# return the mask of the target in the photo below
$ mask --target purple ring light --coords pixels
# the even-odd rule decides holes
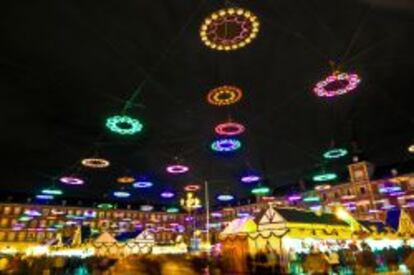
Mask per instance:
[[[164,191],[159,195],[163,198],[168,199],[173,198],[175,197],[175,193],[170,191]]]
[[[84,184],[84,180],[80,178],[73,176],[65,176],[60,178],[60,182],[65,183],[63,184],[74,185],[82,185]]]
[[[133,187],[136,188],[149,188],[153,186],[153,183],[149,181],[138,181],[134,183],[133,182]]]
[[[184,165],[180,165],[178,164],[176,165],[171,165],[167,166],[166,171],[171,174],[181,174],[185,173],[189,171],[189,167]]]
[[[250,174],[249,175],[243,176],[241,179],[242,182],[245,183],[252,183],[257,182],[261,179],[258,175]]]

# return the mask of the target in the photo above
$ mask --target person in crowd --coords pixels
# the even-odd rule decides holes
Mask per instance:
[[[405,260],[404,262],[408,269],[409,271],[410,269],[410,274],[414,274],[414,250],[411,251],[411,252]]]
[[[314,247],[309,255],[306,256],[304,261],[303,266],[304,271],[311,275],[327,275],[329,270],[329,265],[323,253],[321,253],[318,249]]]
[[[327,260],[330,266],[331,272],[334,274],[339,274],[340,259],[338,253],[335,251],[333,251],[328,254]]]
[[[385,261],[389,270],[389,271],[393,272],[398,270],[398,256],[397,251],[396,249],[392,247],[388,247],[388,249],[384,250],[384,255]]]
[[[362,246],[362,251],[357,252],[356,263],[356,272],[357,274],[366,275],[374,274],[376,270],[377,265],[376,260],[376,258],[374,254],[369,246],[363,243]]]
[[[9,260],[7,256],[2,256],[0,259],[0,274],[4,274],[8,268],[9,262]]]

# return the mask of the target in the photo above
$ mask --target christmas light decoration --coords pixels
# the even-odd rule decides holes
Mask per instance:
[[[97,207],[97,208],[105,210],[108,210],[114,208],[114,206],[112,204],[108,203],[100,203],[102,204],[98,204]]]
[[[293,202],[294,202],[298,201],[302,199],[302,196],[297,194],[292,194],[294,195],[291,195],[288,197],[288,201]]]
[[[408,152],[413,153],[414,153],[414,143],[412,146],[411,144],[408,148]]]
[[[193,192],[187,192],[184,198],[181,198],[180,203],[181,206],[185,209],[190,212],[193,210],[201,207],[201,201],[198,197],[197,198]]]
[[[18,221],[22,222],[26,222],[32,220],[33,218],[29,216],[20,216],[18,219]]]
[[[117,182],[123,184],[130,184],[135,182],[135,178],[130,176],[125,176],[117,178]]]
[[[214,50],[225,51],[235,50],[243,47],[250,43],[257,35],[260,25],[256,16],[250,11],[239,8],[226,8],[213,13],[205,19],[200,29],[200,35],[201,39],[206,46]]]
[[[194,184],[189,184],[191,185],[186,185],[184,188],[185,191],[190,192],[195,192],[199,190],[200,190],[200,185]]]
[[[106,122],[106,127],[112,131],[121,135],[132,135],[137,133],[141,131],[143,127],[139,120],[136,119],[125,115],[117,115],[115,116],[109,117]]]
[[[178,213],[179,211],[180,210],[176,207],[171,207],[167,208],[166,212],[169,213]]]
[[[132,195],[128,192],[124,191],[116,191],[112,194],[116,197],[119,198],[127,198],[131,196]]]
[[[230,152],[238,150],[241,146],[241,142],[239,140],[235,139],[218,139],[211,144],[211,148],[213,151],[220,152]]]
[[[85,158],[87,159],[83,159],[81,163],[82,163],[83,166],[90,168],[105,168],[109,166],[110,164],[110,162],[108,160],[100,158]]]
[[[142,180],[141,182],[141,180],[136,182],[133,185],[134,188],[149,188],[153,186],[153,183],[149,181]]]
[[[261,177],[257,175],[253,174],[250,174],[243,176],[241,179],[242,182],[247,183],[252,183],[257,182],[262,179],[261,178]]]
[[[54,189],[50,188],[51,189],[44,189],[42,190],[42,194],[49,195],[62,195],[63,193],[62,191],[58,189]]]
[[[235,103],[239,101],[242,97],[242,92],[240,88],[233,86],[225,85],[216,88],[209,91],[207,98],[208,102],[213,105],[220,106],[230,105]]]
[[[170,191],[165,191],[163,192],[159,195],[163,198],[164,198],[168,199],[173,198],[175,197],[175,193]]]
[[[65,183],[63,184],[74,185],[80,185],[84,184],[84,180],[75,176],[65,176],[60,178],[60,182]]]
[[[189,167],[184,165],[174,164],[176,165],[171,165],[167,166],[166,171],[171,174],[181,174],[185,173],[189,171]]]
[[[223,217],[223,214],[219,212],[212,212],[211,215],[211,217],[215,218],[219,218]]]
[[[270,194],[270,188],[265,186],[260,186],[253,188],[251,191],[251,193],[258,196],[267,195],[269,192]]]
[[[40,195],[36,195],[36,198],[42,200],[53,200],[54,198],[54,196],[52,195],[38,194]]]
[[[245,130],[245,128],[242,124],[234,122],[226,122],[220,124],[215,127],[215,131],[218,135],[227,136],[234,136],[242,134]]]
[[[315,189],[317,191],[325,191],[330,189],[331,187],[331,185],[327,184],[323,184],[325,185],[319,185],[315,186],[314,190]]]
[[[317,83],[314,89],[315,94],[320,97],[332,97],[337,96],[348,93],[356,88],[359,84],[361,80],[357,74],[353,74],[343,73],[336,71],[325,79]]]
[[[309,196],[304,198],[303,197],[303,201],[308,203],[315,202],[319,202],[320,200],[320,198],[316,196]]]
[[[218,194],[216,198],[218,201],[227,202],[234,200],[236,198],[233,195],[229,194],[220,194],[219,196]]]
[[[334,159],[343,157],[347,155],[348,154],[348,150],[343,148],[334,148],[327,151],[323,154],[323,157],[326,159]]]
[[[338,176],[334,173],[321,173],[313,176],[313,181],[318,182],[328,181],[335,180],[337,177]]]

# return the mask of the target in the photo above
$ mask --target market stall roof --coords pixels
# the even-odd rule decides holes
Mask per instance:
[[[317,224],[336,225],[349,226],[346,222],[339,219],[333,214],[329,213],[316,214],[315,212],[296,209],[290,208],[279,208],[275,210],[288,222],[297,223],[310,223]]]
[[[404,234],[414,234],[414,223],[412,219],[408,213],[402,209],[395,209],[387,212],[386,220],[386,224],[393,228],[395,230],[399,233]]]
[[[222,232],[221,234],[230,234],[247,233],[251,233],[257,231],[257,225],[253,218],[248,217],[250,218],[239,218],[234,220],[230,222],[227,226]]]
[[[380,233],[392,232],[395,231],[392,227],[388,226],[384,223],[381,221],[372,221],[362,220],[358,220],[359,223],[366,229],[371,232],[377,231],[375,232]]]
[[[107,232],[104,232],[96,238],[94,242],[97,243],[116,243],[117,241],[111,234]]]

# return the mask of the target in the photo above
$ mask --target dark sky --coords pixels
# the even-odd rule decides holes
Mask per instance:
[[[114,178],[127,174],[151,176],[157,186],[148,192],[134,192],[133,201],[161,202],[157,194],[167,186],[178,191],[187,183],[211,180],[212,195],[230,190],[240,198],[248,196],[249,188],[238,181],[240,174],[247,169],[253,169],[265,175],[269,186],[289,192],[301,178],[307,182],[321,163],[321,154],[332,142],[350,148],[356,144],[364,158],[381,167],[411,163],[413,156],[407,153],[406,147],[414,141],[412,97],[414,78],[414,12],[410,9],[390,7],[386,5],[376,6],[374,1],[324,0],[234,1],[236,5],[249,9],[257,15],[261,24],[259,35],[250,45],[240,50],[227,53],[211,51],[201,43],[198,31],[202,20],[213,11],[223,7],[224,1],[141,0],[107,1],[9,1],[1,4],[0,83],[1,160],[0,193],[6,194],[19,192],[27,196],[55,183],[57,176],[76,173],[88,181],[80,188],[64,188],[67,196],[89,200],[101,199],[119,187]],[[344,71],[357,72],[363,80],[359,88],[352,93],[328,100],[315,97],[311,86],[330,73],[329,60],[338,63]],[[245,124],[247,131],[241,138],[243,145],[241,152],[226,157],[215,155],[209,149],[209,144],[214,138],[214,126],[230,117]],[[104,128],[106,117],[120,112],[125,102],[139,87],[139,93],[129,114],[140,118],[144,124],[144,132],[132,137],[115,136]],[[224,84],[236,85],[243,89],[244,96],[240,103],[222,109],[209,105],[205,99],[208,90]],[[113,165],[103,171],[90,171],[79,166],[79,159],[97,154],[110,159]],[[177,157],[191,167],[191,173],[181,177],[170,177],[163,169]],[[350,158],[326,165],[346,177],[346,166]]]

